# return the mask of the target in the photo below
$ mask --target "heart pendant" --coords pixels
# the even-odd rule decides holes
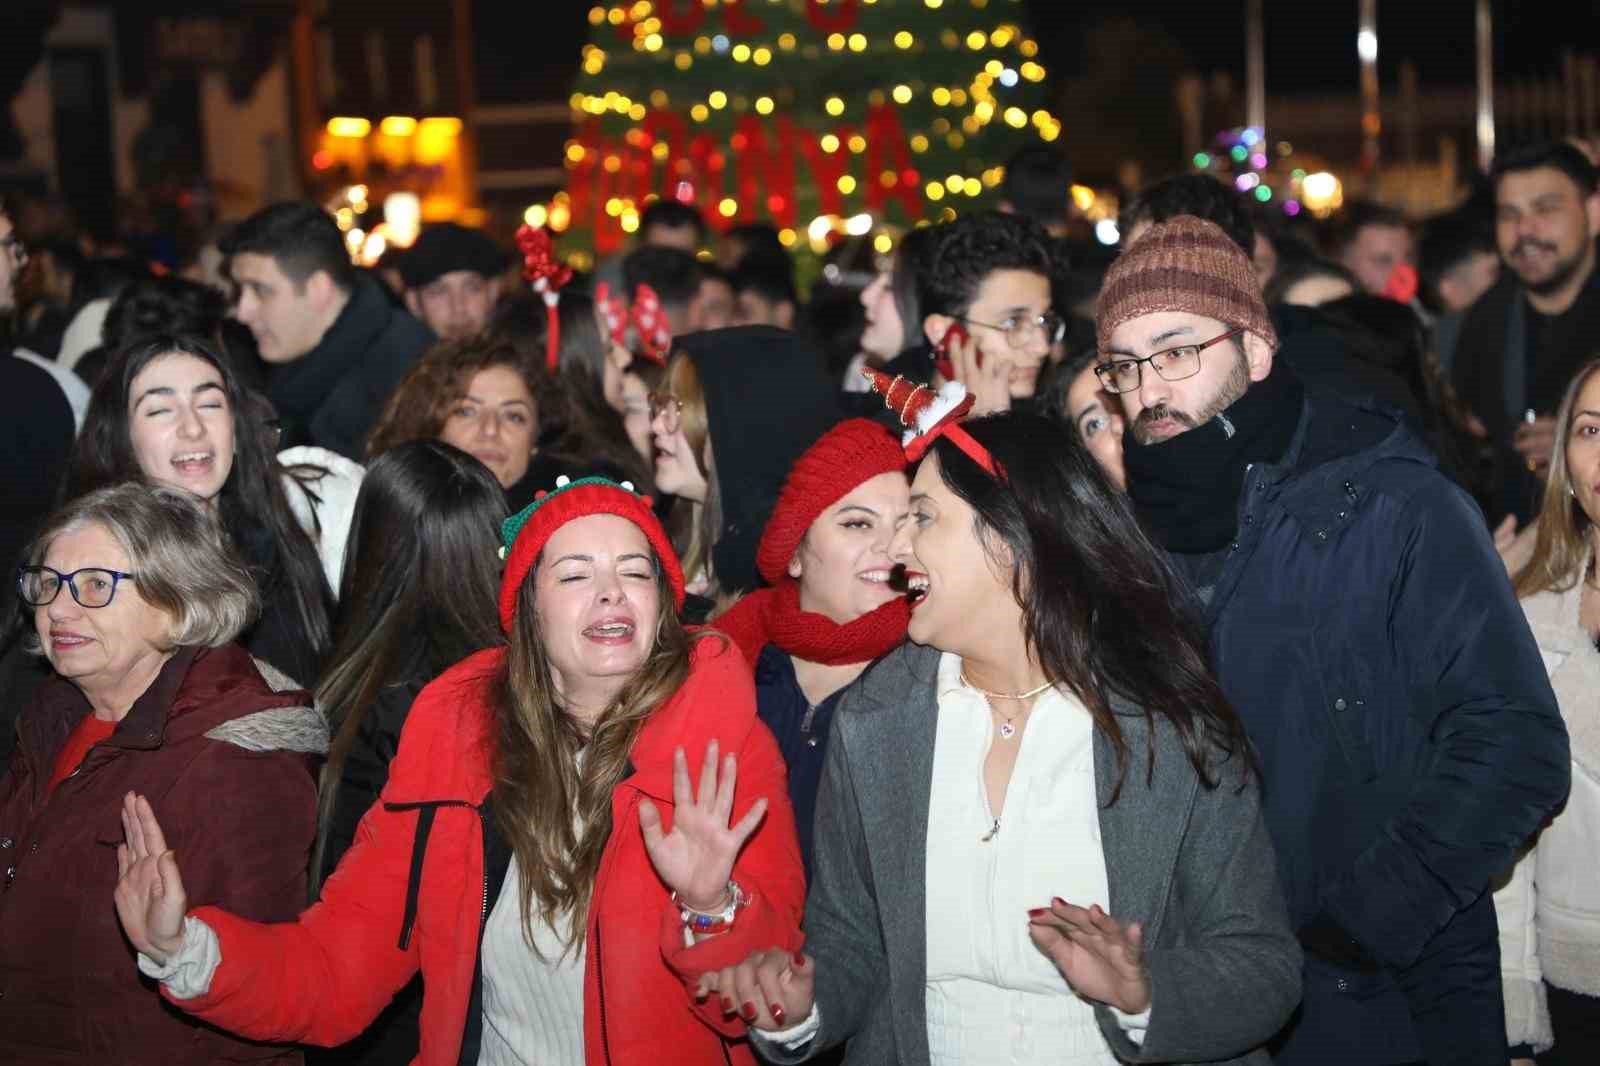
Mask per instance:
[[[999,733],[1002,739],[1010,740],[1016,733],[1016,727],[1010,722],[1003,722],[999,728]]]

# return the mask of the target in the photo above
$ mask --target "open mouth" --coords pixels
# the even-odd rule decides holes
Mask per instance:
[[[927,574],[917,571],[911,571],[902,564],[897,564],[890,573],[889,584],[895,591],[904,593],[910,605],[914,607],[927,597],[931,583]]]
[[[179,473],[192,476],[207,473],[212,469],[215,461],[214,453],[210,451],[194,451],[174,455],[171,460],[171,464],[177,469]]]
[[[635,627],[632,621],[624,619],[606,619],[586,627],[582,632],[585,638],[598,643],[607,644],[624,644],[632,641],[635,631]]]

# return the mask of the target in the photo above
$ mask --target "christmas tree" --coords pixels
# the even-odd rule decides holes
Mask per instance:
[[[1023,0],[639,0],[590,10],[591,34],[571,101],[576,120],[575,137],[566,145],[567,188],[549,204],[531,207],[528,220],[566,234],[564,244],[605,255],[620,248],[652,197],[671,197],[698,205],[713,228],[771,220],[787,244],[822,250],[835,234],[953,218],[957,209],[982,206],[1003,176],[1003,161],[1020,146],[1061,139],[1062,123],[1045,105],[1045,70],[1023,25]]]

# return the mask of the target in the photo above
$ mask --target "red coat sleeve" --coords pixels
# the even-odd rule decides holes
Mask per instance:
[[[422,920],[405,950],[399,947],[418,811],[386,809],[382,800],[410,788],[431,758],[444,757],[422,736],[407,747],[415,725],[423,724],[426,690],[415,707],[382,797],[361,821],[355,842],[323,887],[321,900],[291,921],[275,924],[256,923],[220,907],[204,906],[192,912],[218,933],[222,958],[207,995],[174,1003],[220,1028],[253,1039],[333,1046],[357,1037],[419,969]],[[481,876],[482,848],[466,848],[463,842],[480,840],[478,813],[469,806],[439,809],[427,851],[427,868],[455,869],[457,877]],[[442,698],[457,698],[459,693],[446,690]]]
[[[692,1008],[707,1024],[728,1037],[742,1036],[746,1027],[740,1019],[724,1019],[719,1004],[711,1000],[699,1005],[693,1003],[694,987],[702,974],[739,963],[755,952],[768,949],[797,950],[802,942],[800,927],[805,895],[804,874],[787,785],[786,765],[768,728],[755,716],[753,681],[739,657],[727,653],[708,660],[714,675],[695,698],[708,701],[744,725],[737,745],[738,773],[733,817],[740,818],[759,797],[768,799],[768,812],[736,861],[732,875],[750,899],[728,932],[685,947],[678,909],[670,904],[663,910],[659,927],[663,957],[687,988]]]

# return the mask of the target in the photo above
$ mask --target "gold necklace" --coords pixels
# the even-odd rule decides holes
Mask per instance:
[[[966,687],[978,692],[987,698],[1011,701],[1023,701],[1031,699],[1052,687],[1054,682],[1048,681],[1035,688],[1023,693],[1013,694],[992,692],[974,684],[967,678],[963,670],[959,675],[960,682]],[[1002,739],[1010,740],[1018,732],[1013,722],[1027,710],[1025,708],[1008,717],[995,710],[1003,720],[998,731]]]

